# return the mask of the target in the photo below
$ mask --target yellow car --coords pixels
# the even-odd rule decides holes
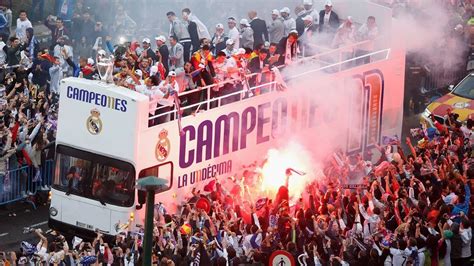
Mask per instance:
[[[433,127],[433,123],[430,117],[432,113],[438,122],[443,123],[448,110],[449,108],[454,113],[459,114],[458,121],[462,122],[468,119],[470,115],[474,113],[474,73],[468,75],[460,82],[456,86],[452,86],[451,91],[447,94],[430,103],[421,115],[421,123],[427,126]]]

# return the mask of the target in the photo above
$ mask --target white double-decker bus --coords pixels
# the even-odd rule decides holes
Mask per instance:
[[[317,134],[319,125],[317,110],[307,95],[330,89],[316,84],[309,84],[293,89],[291,81],[308,78],[322,72],[335,84],[352,83],[351,90],[357,90],[357,96],[350,99],[355,114],[339,146],[349,152],[362,152],[380,143],[382,136],[400,135],[402,123],[405,56],[402,49],[384,48],[359,58],[327,63],[327,58],[339,58],[346,49],[325,52],[308,59],[312,68],[287,76],[289,88],[284,91],[275,89],[279,84],[272,82],[249,89],[270,88],[268,92],[241,99],[248,91],[236,92],[234,96],[241,97],[240,101],[222,105],[219,100],[208,98],[195,105],[210,106],[213,101],[218,105],[199,114],[182,117],[181,126],[174,120],[149,127],[150,114],[148,97],[136,92],[104,82],[73,78],[64,79],[61,85],[54,183],[52,187],[49,226],[60,231],[87,236],[98,230],[109,235],[116,235],[126,226],[144,225],[145,195],[135,189],[136,180],[149,176],[156,176],[169,180],[163,192],[156,194],[156,202],[163,202],[170,210],[180,204],[191,192],[193,188],[200,188],[211,179],[229,177],[243,165],[262,159],[266,150],[270,149],[296,131],[306,132],[310,136]],[[292,90],[302,90],[301,97],[296,97]],[[174,117],[173,110],[160,116]],[[356,66],[356,62],[364,62],[369,57],[371,62]],[[352,97],[351,92],[340,97]]]

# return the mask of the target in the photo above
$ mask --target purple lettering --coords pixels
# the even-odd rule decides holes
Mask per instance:
[[[114,104],[114,108],[115,110],[119,110],[119,105],[120,99],[116,98],[115,97]]]
[[[239,114],[237,112],[233,112],[227,115],[223,115],[218,118],[215,123],[214,146],[214,158],[219,157],[221,153],[220,154],[221,144],[221,136],[223,135],[224,138],[223,143],[222,155],[229,153],[230,140],[230,136],[231,118],[233,122],[232,147],[232,152],[238,151],[238,136],[240,120]],[[224,131],[222,135],[221,133],[222,127],[224,127]]]
[[[203,150],[205,147],[205,160],[207,160],[211,159],[212,153],[212,127],[213,129],[212,122],[209,120],[205,120],[199,125],[198,130],[197,148],[196,153],[196,163],[199,163],[203,161]]]
[[[192,126],[188,126],[182,129],[186,133],[184,134],[180,137],[180,151],[179,162],[180,168],[186,168],[192,165],[194,161],[194,149],[190,149],[187,154],[188,159],[186,161],[186,154],[187,150],[186,149],[186,145],[188,133],[189,133],[189,141],[191,141],[195,140],[196,136],[196,132],[194,127]]]
[[[70,86],[68,86],[67,89],[67,96],[68,98],[72,98],[73,97],[73,93],[74,89]]]
[[[240,138],[240,149],[245,149],[247,144],[247,135],[252,132],[255,128],[256,124],[256,109],[253,107],[248,107],[243,111],[242,116],[242,122]],[[249,113],[250,115],[250,124],[247,122],[249,118]]]
[[[262,144],[260,143],[266,142],[270,140],[270,136],[268,135],[264,135],[264,125],[270,122],[270,117],[266,116],[265,115],[265,109],[271,108],[271,104],[272,103],[268,102],[258,106],[258,114],[257,133],[257,144]]]
[[[101,98],[101,105],[102,107],[106,107],[107,103],[107,97],[106,95],[102,95]]]

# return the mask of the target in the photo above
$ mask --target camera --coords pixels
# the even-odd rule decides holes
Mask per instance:
[[[35,228],[31,227],[24,227],[23,230],[23,234],[27,234],[31,233],[35,231]]]

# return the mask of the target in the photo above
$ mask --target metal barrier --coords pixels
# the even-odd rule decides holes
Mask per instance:
[[[54,165],[54,161],[49,160],[44,163],[39,170],[34,168],[33,166],[25,166],[14,170],[10,170],[3,176],[0,175],[0,206],[3,205],[13,203],[22,200],[31,204],[36,208],[36,206],[34,202],[29,199],[39,191],[49,191],[53,181]],[[40,173],[36,172],[40,171]]]

